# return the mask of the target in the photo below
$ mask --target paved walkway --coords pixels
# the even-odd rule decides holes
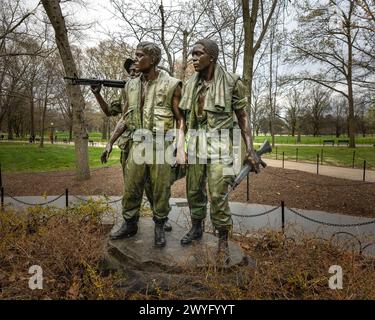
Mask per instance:
[[[322,175],[353,180],[363,181],[363,169],[356,169],[340,167],[335,166],[321,165],[319,163],[319,174]],[[315,164],[291,161],[284,161],[284,168],[296,170],[313,173],[317,174],[317,165]],[[265,162],[270,166],[275,167],[282,168],[282,160],[267,159],[265,158]],[[365,181],[370,182],[375,182],[375,170],[366,170],[365,177]]]
[[[321,211],[285,208],[284,214],[285,228],[286,236],[297,237],[298,232],[311,233],[318,237],[325,239],[330,239],[336,241],[340,241],[350,248],[358,251],[363,250],[364,253],[375,255],[375,218],[369,218],[332,213],[325,212]],[[281,230],[282,224],[282,211],[280,207],[275,207],[266,205],[247,203],[231,202],[230,206],[232,213],[234,232],[244,234],[251,233],[261,229],[268,228],[277,230]],[[185,229],[189,229],[190,221],[189,209],[187,206],[186,199],[180,198],[171,198],[170,202],[172,209],[168,217],[174,222]],[[101,217],[104,224],[115,224],[117,228],[123,220],[121,214],[121,204],[120,197],[110,197],[107,199],[114,211]],[[31,196],[24,196],[22,197],[15,197],[18,201],[6,196],[4,200],[5,204],[11,204],[17,207],[25,207],[26,205],[17,201],[34,204],[43,203],[54,200],[56,196],[41,197]],[[99,198],[104,199],[100,196],[81,196],[77,197],[73,196],[69,196],[69,206],[76,204],[89,198],[95,199]],[[65,207],[65,197],[63,196],[58,199],[48,205],[63,208]],[[206,231],[213,231],[207,214]],[[357,224],[359,223],[364,225],[340,226],[338,225]]]

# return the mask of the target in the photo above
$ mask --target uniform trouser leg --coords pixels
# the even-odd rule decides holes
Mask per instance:
[[[209,191],[211,200],[210,213],[210,217],[213,225],[217,230],[224,229],[229,230],[232,225],[231,213],[230,211],[228,198],[229,197],[225,198],[226,192],[227,194],[229,184],[234,178],[234,176],[223,176],[223,169],[229,166],[221,163],[211,163],[207,165],[207,172]]]
[[[189,205],[192,219],[203,219],[206,217],[207,209],[207,201],[206,180],[207,182],[206,164],[192,164],[188,166],[186,176],[186,180],[187,198]]]
[[[148,201],[149,201],[151,209],[153,209],[153,196],[150,175],[148,174],[146,178],[145,185],[145,193]]]
[[[153,212],[156,219],[163,219],[167,218],[169,213],[171,209],[169,202],[171,194],[171,186],[170,182],[171,176],[171,168],[170,164],[166,163],[167,164],[155,164],[147,165],[148,172],[150,180],[150,187],[152,191]]]
[[[130,151],[132,143],[131,144],[131,140],[128,140],[122,148],[121,150],[120,157],[120,162],[122,166],[123,176],[124,182],[125,180],[125,168],[127,160],[129,156]]]
[[[146,178],[146,164],[136,164],[134,160],[133,155],[132,148],[127,159],[124,171],[124,189],[122,203],[122,212],[125,219],[130,219],[134,217],[139,215]]]

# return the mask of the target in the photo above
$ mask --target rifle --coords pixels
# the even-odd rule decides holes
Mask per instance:
[[[75,76],[76,77],[64,77],[64,79],[69,80],[71,80],[73,86],[74,85],[102,85],[105,87],[125,88],[126,81],[124,80],[115,80],[95,79],[79,78]]]
[[[247,163],[246,163],[240,171],[238,175],[236,177],[233,183],[230,184],[229,189],[227,193],[224,198],[225,200],[229,194],[230,193],[239,185],[246,176],[250,173],[252,169],[252,165]],[[268,153],[272,151],[272,148],[268,141],[269,140],[265,140],[263,144],[261,146],[256,152],[258,156],[259,157],[265,153]],[[260,159],[260,163],[264,169],[267,165],[264,161]]]

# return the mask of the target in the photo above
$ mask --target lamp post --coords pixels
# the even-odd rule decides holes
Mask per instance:
[[[50,135],[50,141],[52,145],[54,142],[54,124],[55,123],[51,122],[51,128],[50,126],[51,130]]]

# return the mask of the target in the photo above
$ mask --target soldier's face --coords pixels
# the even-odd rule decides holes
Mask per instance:
[[[129,75],[131,79],[133,79],[139,75],[139,72],[135,65],[135,63],[131,65],[129,69]]]
[[[152,57],[141,49],[137,49],[135,53],[135,61],[134,65],[136,69],[138,69],[139,72],[143,72],[148,71],[152,68],[154,62]]]
[[[200,44],[196,44],[193,48],[192,53],[193,66],[194,66],[196,72],[199,72],[208,68],[213,62],[212,58],[206,51],[204,46]]]

